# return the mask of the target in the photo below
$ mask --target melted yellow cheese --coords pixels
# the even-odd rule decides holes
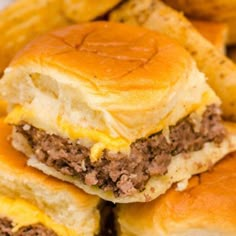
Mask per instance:
[[[130,143],[124,139],[122,138],[113,138],[106,134],[102,132],[92,129],[85,128],[79,127],[72,125],[68,122],[62,121],[58,118],[58,125],[62,131],[62,132],[67,134],[71,139],[86,138],[96,143],[91,147],[91,151],[90,156],[91,161],[96,161],[101,157],[103,149],[115,150],[113,151],[127,150],[129,147]]]
[[[67,135],[70,139],[74,140],[78,139],[83,138],[89,139],[95,143],[92,147],[90,157],[92,161],[98,160],[101,156],[102,152],[105,148],[111,150],[117,151],[124,150],[129,150],[130,143],[126,139],[122,138],[114,138],[109,136],[109,135],[95,129],[79,127],[71,124],[65,121],[58,117],[56,124],[60,134],[61,133]],[[21,106],[16,106],[8,115],[4,121],[11,124],[17,124],[22,121],[28,122],[33,125],[32,121],[36,120],[34,113]],[[39,126],[39,122],[34,122],[37,123],[37,128],[44,128]]]
[[[58,119],[58,125],[61,130],[68,135],[71,139],[86,138],[87,138],[95,142],[99,142],[103,144],[106,147],[111,147],[109,148],[115,150],[117,149],[118,150],[128,146],[129,144],[130,143],[123,138],[113,138],[106,134],[100,131],[93,129],[86,128],[80,127],[73,125],[68,122],[62,121],[59,117]]]
[[[7,217],[13,221],[14,226],[13,231],[17,231],[20,227],[29,225],[37,223],[41,223],[42,224],[48,228],[53,230],[55,232],[60,236],[74,236],[79,235],[74,231],[69,229],[63,225],[57,223],[35,206],[33,205],[29,202],[25,200],[18,198],[15,199],[7,197],[1,194],[0,195],[0,217]]]
[[[5,119],[5,122],[8,123],[13,124],[17,124],[21,122],[22,121],[26,121],[27,123],[27,120],[32,119],[33,115],[33,113],[32,112],[28,110],[23,108],[23,107],[19,105],[17,106],[9,113]]]
[[[206,107],[209,103],[210,100],[215,97],[214,93],[208,91],[204,93],[203,92],[202,98],[200,103],[192,104],[185,108],[185,111],[182,117],[176,116],[180,119],[181,119],[195,112],[201,117],[203,112],[204,112]],[[155,128],[156,129],[151,130],[147,135],[148,136],[152,134],[156,133],[167,128],[170,128],[168,127],[174,125],[177,123],[171,123],[170,121],[170,117],[174,114],[170,113],[166,115],[166,117],[161,120]]]
[[[92,162],[93,162],[97,161],[102,154],[102,153],[105,148],[104,144],[100,143],[97,143],[93,145],[91,149],[91,155],[90,153],[91,157],[90,158]]]

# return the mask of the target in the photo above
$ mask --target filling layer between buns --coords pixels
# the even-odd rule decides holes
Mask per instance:
[[[35,224],[24,226],[19,229],[15,232],[13,232],[14,224],[11,220],[5,217],[1,217],[3,218],[0,218],[0,235],[3,236],[34,236],[38,235],[49,236],[57,236],[57,234],[53,231],[52,230],[47,228],[43,225],[38,223],[39,224]]]
[[[178,154],[185,153],[187,158],[188,153],[202,149],[206,142],[213,142],[220,144],[223,140],[226,132],[221,122],[221,112],[219,107],[215,104],[208,106],[203,114],[200,123],[195,120],[193,116],[188,116],[181,120],[174,126],[169,127],[168,136],[161,132],[156,133],[146,138],[142,138],[137,140],[131,144],[129,155],[120,152],[116,153],[109,150],[104,150],[101,158],[95,162],[91,162],[89,156],[91,151],[88,147],[81,145],[79,141],[74,141],[52,134],[48,134],[44,131],[23,123],[20,125],[16,126],[16,131],[23,135],[32,149],[33,153],[38,160],[66,175],[75,176],[88,185],[96,186],[106,191],[110,190],[117,196],[127,196],[144,190],[147,181],[153,176],[165,174],[172,158]]]

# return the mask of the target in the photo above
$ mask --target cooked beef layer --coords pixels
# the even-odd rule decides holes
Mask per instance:
[[[17,230],[17,232],[12,232],[13,228],[13,222],[9,219],[5,217],[1,217],[3,218],[0,218],[0,236],[57,236],[57,234],[51,230],[47,228],[41,224],[34,224],[26,226],[24,226]]]
[[[57,234],[53,231],[52,230],[47,228],[41,224],[32,224],[34,225],[30,225],[22,227],[15,233],[14,232],[13,236],[57,236]]]
[[[165,174],[173,156],[182,153],[186,153],[196,151],[203,148],[204,143],[209,142],[221,143],[225,135],[225,130],[221,122],[221,113],[219,107],[213,104],[208,106],[202,117],[201,124],[196,127],[196,122],[193,116],[189,116],[178,122],[175,126],[169,127],[169,134],[168,138],[161,132],[156,133],[146,138],[139,139],[132,143],[130,147],[130,154],[115,153],[105,149],[99,161],[95,162],[91,162],[89,157],[90,153],[90,149],[80,144],[79,140],[74,141],[51,134],[48,134],[44,131],[28,125],[22,124],[16,127],[16,131],[22,134],[28,141],[35,155],[38,160],[55,169],[65,175],[76,176],[87,185],[95,185],[106,191],[109,190],[113,191],[116,196],[124,196],[131,195],[139,191],[144,190],[145,185],[151,176]]]
[[[12,234],[12,230],[13,226],[12,221],[5,217],[1,217],[3,218],[0,218],[0,236],[11,236]]]

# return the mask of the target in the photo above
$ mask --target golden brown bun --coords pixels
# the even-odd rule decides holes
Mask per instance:
[[[222,23],[212,22],[208,21],[192,20],[193,19],[190,20],[194,27],[208,40],[223,54],[225,53],[226,41],[228,33],[228,28],[226,24]]]
[[[12,148],[9,138],[11,131],[11,127],[3,123],[3,119],[0,119],[0,128],[1,132],[0,137],[0,193],[15,199],[22,198],[33,204],[51,218],[55,222],[66,227],[75,233],[73,235],[84,235],[83,233],[88,233],[85,235],[93,235],[98,232],[99,224],[99,215],[97,207],[100,201],[97,197],[89,195],[80,190],[74,186],[43,174],[39,171],[26,165],[27,158],[22,154]],[[27,215],[27,209],[23,209],[26,211],[25,218]],[[1,205],[0,210],[0,216],[1,214]]]
[[[119,205],[118,220],[121,231],[119,235],[131,236],[139,236],[137,235],[148,236],[158,235],[167,236],[195,236],[199,235],[210,236],[231,236],[236,235],[236,177],[235,173],[236,165],[236,152],[229,155],[211,170],[192,178],[189,182],[187,189],[181,192],[176,190],[176,186],[169,190],[166,194],[151,202],[142,204],[135,204]]]
[[[236,31],[235,27],[236,21],[236,0],[210,0],[212,1],[204,0],[163,0],[166,2],[171,6],[179,10],[184,12],[187,16],[193,17],[204,20],[210,20],[220,22],[226,22],[229,27],[229,35],[227,41],[231,44],[236,43]]]
[[[1,93],[11,105],[18,104],[29,110],[30,114],[25,111],[22,119],[39,128],[65,136],[71,136],[59,127],[58,123],[66,121],[77,127],[79,122],[83,128],[93,128],[113,138],[123,138],[125,142],[131,143],[137,139],[159,131],[168,126],[173,125],[182,118],[197,110],[204,110],[207,105],[214,103],[219,104],[219,100],[214,93],[206,83],[204,75],[197,70],[195,63],[188,53],[175,42],[163,36],[149,30],[111,22],[97,22],[77,25],[65,28],[37,39],[30,44],[21,51],[6,70],[1,83]],[[20,123],[13,117],[12,123]],[[22,86],[16,86],[20,79]],[[43,114],[48,114],[47,118]]]

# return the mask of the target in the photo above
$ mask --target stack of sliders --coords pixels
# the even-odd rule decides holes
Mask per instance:
[[[229,152],[236,150],[236,135],[221,120],[220,100],[206,82],[205,75],[198,71],[195,62],[187,51],[171,39],[146,29],[112,22],[93,22],[68,27],[45,35],[31,42],[17,55],[6,70],[0,84],[2,97],[9,103],[9,111],[5,121],[13,127],[12,136],[12,145],[28,157],[27,164],[61,180],[69,182],[86,192],[112,202],[122,203],[151,201],[167,191],[174,183],[187,181],[192,175],[200,173],[209,169]],[[62,204],[61,209],[69,207]]]

